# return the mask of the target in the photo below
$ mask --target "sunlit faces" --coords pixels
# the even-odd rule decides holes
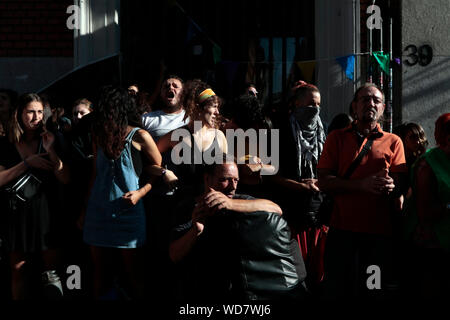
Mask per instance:
[[[364,123],[377,122],[383,114],[385,107],[382,94],[377,88],[373,87],[368,87],[361,90],[358,95],[357,99],[352,104],[354,113],[359,121],[366,122]]]
[[[295,101],[295,105],[296,107],[309,106],[313,106],[320,107],[321,101],[321,96],[319,92],[313,92],[309,91],[311,92],[306,92],[304,97],[302,99],[298,99]]]
[[[201,115],[201,119],[204,124],[211,128],[214,128],[218,122],[219,118],[219,103],[216,101],[209,103],[205,106]]]
[[[91,111],[87,105],[83,104],[79,104],[73,108],[72,112],[72,116],[74,124],[77,124],[82,117],[90,113]]]
[[[164,103],[167,107],[175,107],[179,105],[183,86],[180,80],[173,78],[168,78],[164,83],[161,88],[161,98]]]
[[[217,191],[221,192],[230,198],[234,196],[236,191],[239,179],[238,169],[235,163],[225,163],[222,165],[217,165],[213,176],[207,179],[208,186],[212,188]]]
[[[23,110],[22,113],[21,118],[24,128],[24,130],[35,130],[40,127],[40,126],[42,122],[44,113],[43,110],[44,109],[42,103],[37,101],[32,101],[34,102],[30,102]]]

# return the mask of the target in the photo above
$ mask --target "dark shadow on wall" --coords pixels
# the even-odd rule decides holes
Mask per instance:
[[[252,59],[257,60],[252,50],[251,43],[261,38],[303,38],[308,39],[310,54],[314,58],[314,1],[281,0],[276,3],[251,0],[233,1],[219,0],[210,2],[194,0],[178,0],[176,5],[171,1],[159,1],[138,0],[121,2],[121,49],[123,56],[124,83],[135,82],[142,85],[145,91],[154,92],[160,73],[162,60],[165,74],[176,74],[185,79],[199,78],[209,83],[219,95],[227,100],[239,94],[246,81],[255,82],[255,79],[246,79],[250,69],[249,64]],[[215,61],[214,44],[221,48],[220,62]],[[266,63],[271,63],[268,56]],[[289,74],[285,74],[286,80]]]
[[[429,68],[425,67],[415,66],[415,68],[424,68],[423,72],[417,72],[413,75],[405,77],[403,82],[405,86],[409,83],[413,83],[416,85],[424,82],[424,78],[430,83],[427,85],[422,87],[420,91],[418,90],[411,94],[405,95],[403,98],[403,105],[409,105],[419,103],[421,100],[432,101],[437,99],[439,95],[446,94],[450,95],[450,77],[440,80],[436,80],[436,72],[439,72],[441,70],[447,70],[450,63],[450,58],[446,58],[448,59],[443,59]]]

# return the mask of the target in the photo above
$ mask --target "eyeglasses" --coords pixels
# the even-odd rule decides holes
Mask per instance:
[[[369,103],[372,99],[374,103],[378,105],[383,103],[383,100],[377,97],[373,96],[361,96],[363,97],[359,97],[358,100],[363,102],[365,103]]]

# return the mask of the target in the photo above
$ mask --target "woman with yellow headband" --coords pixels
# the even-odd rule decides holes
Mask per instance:
[[[196,138],[202,136],[194,141],[201,141],[202,144],[200,150],[203,152],[208,149],[215,140],[223,153],[227,153],[227,142],[223,133],[218,129],[221,117],[219,111],[223,103],[221,98],[215,94],[209,85],[197,79],[186,82],[185,91],[186,92],[184,105],[186,111],[185,118],[190,118],[190,123],[183,129],[188,129],[191,134]],[[171,132],[164,137],[158,145],[161,152],[166,151],[176,145],[178,141],[171,141]]]
[[[183,104],[186,111],[185,117],[191,119],[187,126],[180,128],[188,131],[190,135],[184,137],[183,142],[190,147],[195,146],[197,150],[201,151],[203,160],[206,154],[216,157],[220,157],[228,151],[226,138],[222,131],[218,130],[221,117],[219,111],[223,103],[221,98],[217,96],[210,86],[201,80],[196,79],[188,81],[185,85],[185,99]],[[179,178],[178,192],[184,194],[199,194],[203,192],[202,183],[202,174],[198,172],[199,169],[198,162],[194,161],[187,163],[184,160],[176,171]],[[168,151],[177,145],[180,141],[172,141],[171,138],[173,132],[169,132],[156,143],[161,153]]]

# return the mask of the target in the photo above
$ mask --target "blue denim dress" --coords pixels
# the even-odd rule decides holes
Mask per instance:
[[[146,226],[144,206],[141,200],[134,206],[125,203],[122,197],[126,192],[140,189],[139,178],[136,174],[133,164],[131,153],[132,139],[135,133],[140,128],[135,128],[127,135],[125,146],[119,158],[113,160],[107,158],[101,148],[97,149],[96,172],[96,177],[89,200],[85,219],[83,240],[88,244],[103,247],[126,248],[134,248],[142,246],[145,242],[146,238]]]

